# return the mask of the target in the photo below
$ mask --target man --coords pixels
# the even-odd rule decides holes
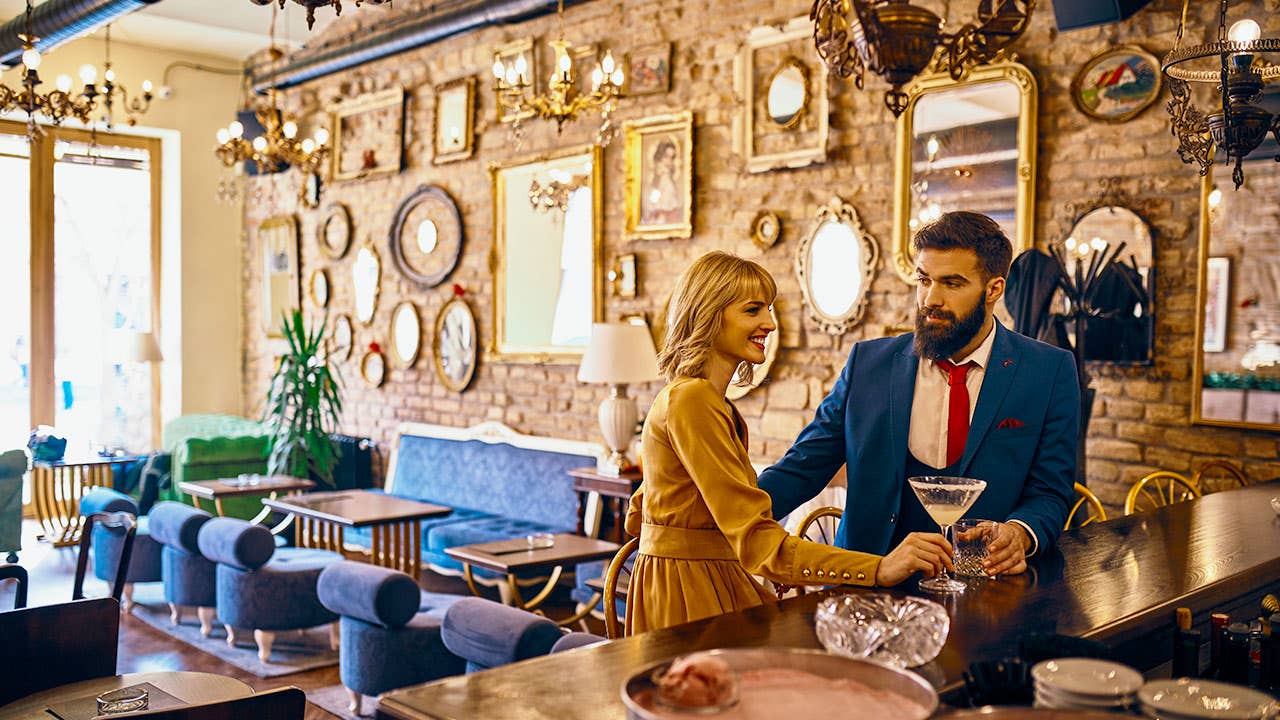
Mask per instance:
[[[785,456],[759,476],[759,485],[772,496],[774,518],[780,518],[819,493],[842,464],[847,464],[848,501],[835,541],[841,547],[884,555],[911,533],[939,531],[905,480],[916,475],[966,476],[985,480],[988,485],[966,516],[1001,521],[984,567],[989,574],[1015,574],[1026,570],[1026,558],[1053,546],[1065,521],[1074,487],[1080,389],[1072,354],[1009,331],[992,314],[1004,291],[1013,249],[996,222],[979,213],[953,212],[920,229],[912,242],[916,254],[917,306],[916,333],[856,343],[836,384]]]

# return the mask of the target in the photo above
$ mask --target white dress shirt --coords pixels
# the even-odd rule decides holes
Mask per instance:
[[[921,358],[916,375],[908,438],[908,450],[918,460],[928,466],[940,469],[946,467],[950,389],[947,372],[930,359]],[[957,367],[971,361],[976,364],[968,370],[965,383],[969,397],[969,417],[971,422],[976,406],[992,350],[995,334],[995,323],[981,344],[968,356],[949,360]],[[1038,547],[1038,539],[1027,523],[1014,519],[1010,521],[1018,524],[1025,529],[1032,543],[1027,555],[1032,556]]]

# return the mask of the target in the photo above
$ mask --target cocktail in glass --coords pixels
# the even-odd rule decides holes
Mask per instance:
[[[938,523],[944,536],[954,544],[953,535],[950,531],[953,524],[965,514],[986,487],[986,481],[969,478],[941,476],[920,476],[907,479],[917,497],[934,521]],[[936,577],[920,580],[919,587],[923,590],[936,593],[959,593],[965,590],[966,584],[950,577],[944,567]]]

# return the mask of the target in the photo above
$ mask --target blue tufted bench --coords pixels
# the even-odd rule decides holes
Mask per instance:
[[[446,548],[524,537],[532,533],[575,532],[578,525],[579,500],[568,470],[595,465],[605,450],[595,443],[523,435],[501,424],[490,422],[465,429],[436,425],[409,423],[399,426],[384,491],[395,495],[442,505],[455,509],[447,516],[422,522],[422,556],[424,564],[440,574],[461,576],[463,566],[444,552]],[[498,574],[478,568],[475,573],[479,582],[506,590]],[[348,531],[347,542],[369,546],[367,532]],[[542,578],[521,578],[529,584]]]

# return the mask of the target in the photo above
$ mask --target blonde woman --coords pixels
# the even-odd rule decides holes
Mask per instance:
[[[626,610],[632,632],[644,632],[772,602],[773,596],[751,576],[755,574],[788,585],[812,584],[895,585],[919,570],[929,577],[951,566],[951,547],[940,534],[912,533],[887,556],[853,552],[795,538],[771,517],[771,498],[759,489],[749,457],[746,422],[724,395],[735,374],[740,381],[750,378],[751,366],[764,361],[766,337],[775,330],[769,310],[777,292],[773,279],[760,265],[717,250],[700,257],[681,277],[672,296],[665,339],[658,365],[670,383],[657,395],[644,424],[642,451],[645,479],[631,499],[625,530],[641,539]]]

